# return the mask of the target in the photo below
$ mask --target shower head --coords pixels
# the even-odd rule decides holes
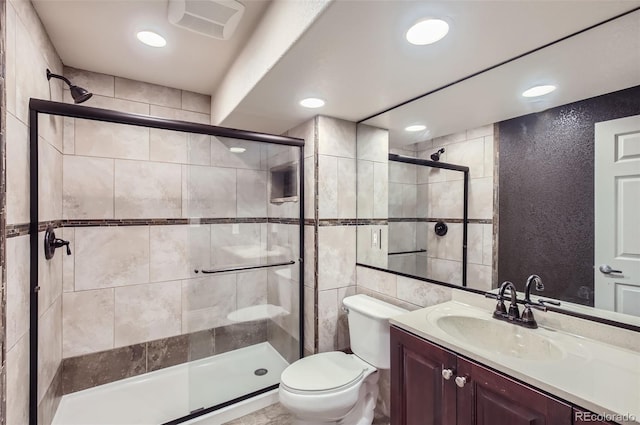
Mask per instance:
[[[81,87],[72,84],[69,79],[63,76],[51,73],[51,72],[48,68],[46,71],[47,80],[54,78],[60,79],[66,83],[69,86],[70,92],[76,104],[82,103],[92,97],[92,93]]]
[[[446,149],[442,148],[437,151],[438,152],[433,153],[430,157],[431,157],[432,161],[436,162],[439,161],[440,158],[440,154],[444,153]]]

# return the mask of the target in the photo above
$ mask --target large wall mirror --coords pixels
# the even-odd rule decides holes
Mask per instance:
[[[358,263],[426,280],[491,292],[504,280],[512,280],[521,291],[528,275],[540,274],[546,288],[537,295],[562,301],[561,309],[640,329],[640,123],[640,11],[636,10],[431,92],[422,97],[362,121],[358,127]],[[413,212],[423,204],[428,205],[417,219],[447,221],[456,217],[434,217],[429,211],[454,203],[456,177],[447,172],[422,173],[398,169],[394,156],[430,161],[433,154],[439,154],[438,161],[469,168],[466,255],[466,286],[455,272],[441,273],[445,259],[453,271],[453,258],[437,258],[438,248],[429,249],[430,236],[416,225],[415,244],[394,224],[408,218],[404,209]],[[393,261],[393,251],[398,238],[427,258],[426,269],[433,268],[433,276],[413,262]],[[543,96],[530,98],[521,96],[524,91],[536,85],[555,85],[557,90]],[[403,193],[412,183],[417,186],[416,199]]]

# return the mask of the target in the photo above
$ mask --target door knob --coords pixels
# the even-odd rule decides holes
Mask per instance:
[[[468,378],[459,376],[455,378],[455,382],[458,387],[463,388],[467,382],[467,379]]]
[[[442,377],[446,380],[449,380],[453,375],[453,370],[449,369],[443,369],[441,373],[442,373]]]
[[[606,264],[599,266],[599,271],[603,273],[604,274],[609,274],[613,273],[620,274],[623,272],[620,270],[615,270],[611,268],[611,266],[610,266]]]

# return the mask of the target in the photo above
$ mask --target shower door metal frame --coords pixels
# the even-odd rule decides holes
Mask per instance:
[[[193,133],[295,147],[299,148],[298,167],[299,195],[299,256],[298,260],[299,268],[299,333],[299,358],[304,357],[304,147],[305,143],[304,139],[276,135],[170,119],[65,103],[31,98],[29,102],[30,150],[30,221],[29,225],[30,245],[30,330],[29,339],[30,343],[29,356],[29,425],[38,425],[37,411],[38,407],[38,293],[40,289],[38,278],[38,255],[41,245],[38,237],[40,228],[39,218],[38,179],[38,153],[39,137],[38,120],[39,114],[43,114],[159,129]],[[168,422],[166,424],[178,424],[277,388],[279,383],[218,405],[200,410]]]

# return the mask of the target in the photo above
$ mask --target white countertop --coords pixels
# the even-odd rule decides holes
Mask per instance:
[[[390,323],[473,360],[486,365],[583,408],[598,414],[613,414],[635,419],[626,421],[621,418],[614,421],[626,424],[640,425],[640,353],[545,327],[532,330],[491,318],[492,312],[455,301],[445,303],[407,313],[390,319]],[[550,360],[526,359],[515,357],[506,353],[475,345],[444,331],[436,323],[439,318],[450,315],[467,316],[482,319],[489,319],[508,327],[517,328],[519,332],[531,332],[548,340],[563,352],[560,358]]]

